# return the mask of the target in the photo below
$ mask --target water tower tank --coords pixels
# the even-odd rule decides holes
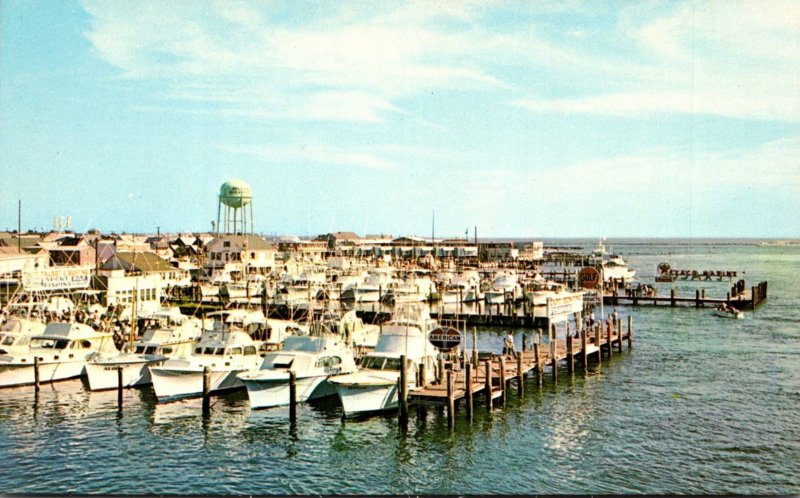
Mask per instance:
[[[234,208],[241,208],[249,204],[252,200],[252,189],[248,184],[240,180],[229,180],[222,184],[220,188],[219,197],[220,202],[229,207]]]

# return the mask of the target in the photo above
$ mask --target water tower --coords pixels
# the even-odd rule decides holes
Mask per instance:
[[[216,228],[218,237],[222,233],[227,235],[231,234],[235,235],[240,234],[244,235],[253,233],[252,189],[248,184],[240,180],[233,180],[226,181],[220,188],[218,207],[218,214]],[[224,228],[221,222],[221,213],[224,205],[225,210],[224,221]],[[250,215],[249,226],[247,218],[248,206]]]

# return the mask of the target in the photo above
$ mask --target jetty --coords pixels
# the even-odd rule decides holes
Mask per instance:
[[[665,306],[673,307],[678,306],[704,307],[711,306],[718,306],[722,304],[727,304],[741,310],[754,310],[766,300],[768,295],[768,282],[764,281],[746,290],[743,285],[733,286],[724,298],[707,297],[704,289],[697,289],[694,296],[679,296],[674,288],[670,290],[670,296],[647,296],[635,293],[627,293],[621,294],[615,289],[613,293],[603,295],[604,304],[616,306],[621,305],[630,305],[637,306],[642,305]]]

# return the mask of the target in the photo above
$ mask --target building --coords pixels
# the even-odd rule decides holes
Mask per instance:
[[[241,264],[247,274],[256,274],[267,275],[275,267],[276,247],[259,236],[253,235],[222,235],[208,243],[206,250],[207,257],[205,267],[212,272],[223,269],[229,263]]]
[[[478,255],[480,260],[485,261],[513,261],[519,259],[519,249],[516,248],[514,242],[490,242],[488,243],[480,243],[478,246]]]

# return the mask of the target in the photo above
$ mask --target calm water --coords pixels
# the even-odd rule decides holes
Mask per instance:
[[[149,389],[126,391],[122,415],[117,413],[115,392],[88,393],[79,380],[45,386],[36,398],[31,387],[0,390],[0,493],[384,494],[389,493],[643,493],[800,494],[800,313],[800,248],[691,242],[607,241],[608,249],[622,253],[644,283],[652,283],[658,262],[668,261],[676,268],[744,271],[749,285],[768,279],[770,300],[741,321],[716,318],[707,310],[686,308],[618,308],[622,315],[634,315],[635,349],[569,377],[563,369],[555,386],[547,376],[543,390],[528,381],[522,400],[512,391],[507,405],[488,414],[477,399],[476,417],[470,425],[460,411],[454,431],[448,431],[444,415],[431,410],[425,419],[412,414],[408,429],[401,432],[394,417],[342,422],[336,401],[300,406],[296,427],[289,424],[287,409],[250,411],[244,392],[215,399],[210,419],[202,419],[199,400],[158,405]],[[708,296],[724,296],[729,282],[677,282],[681,295],[706,287]],[[479,347],[500,351],[502,331],[480,330]],[[561,241],[565,244],[592,247],[595,241]],[[657,284],[666,295],[670,284]]]

